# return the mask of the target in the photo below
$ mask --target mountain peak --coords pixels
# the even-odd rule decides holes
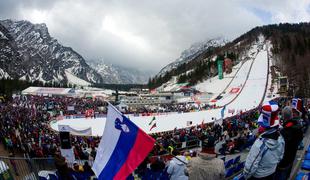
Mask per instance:
[[[181,52],[181,54],[179,58],[178,58],[173,62],[169,64],[162,69],[160,71],[157,76],[162,76],[173,69],[174,69],[182,64],[186,63],[196,57],[203,52],[209,48],[215,47],[219,47],[224,45],[228,42],[225,38],[221,37],[217,37],[217,38],[210,39],[192,44],[189,48]]]
[[[0,22],[6,29],[13,38],[12,43],[16,45],[12,51],[16,51],[22,59],[19,69],[24,69],[25,72],[16,78],[24,79],[28,79],[32,81],[37,80],[47,82],[55,81],[61,83],[69,83],[73,84],[76,82],[71,81],[73,76],[91,83],[103,83],[102,79],[96,71],[89,67],[81,55],[80,55],[71,48],[63,46],[56,40],[50,36],[48,29],[45,23],[37,24],[32,24],[31,22],[23,20],[19,21],[8,20],[0,21]]]
[[[105,63],[101,60],[95,60],[86,62],[84,58],[70,47],[66,47],[62,45],[54,38],[50,36],[47,25],[45,23],[35,24],[25,20],[14,21],[16,20],[7,19],[0,21],[0,41],[6,39],[10,39],[10,42],[4,42],[7,44],[0,44],[1,51],[0,52],[0,56],[7,57],[3,59],[4,63],[0,67],[0,78],[14,78],[28,80],[32,81],[37,80],[45,82],[54,82],[76,84],[85,85],[91,83],[123,83],[127,84],[138,83],[146,83],[150,74],[137,71]],[[14,55],[8,55],[7,52],[9,52]],[[5,47],[10,47],[10,49],[5,49]],[[91,67],[87,64],[89,63],[93,66]]]
[[[137,70],[107,63],[102,60],[90,60],[88,62],[92,68],[93,68],[101,75],[105,83],[119,84],[123,83],[124,84],[145,84],[148,80],[148,79],[152,74],[149,72],[144,72]]]

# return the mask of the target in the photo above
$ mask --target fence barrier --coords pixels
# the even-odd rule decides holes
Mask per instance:
[[[41,171],[52,171],[54,172],[56,170],[54,158],[34,158],[12,157],[8,157],[0,156],[0,180],[35,180],[39,179],[38,174]],[[77,160],[74,162],[80,165],[84,165],[85,161],[87,161],[88,160]],[[68,167],[73,168],[73,163],[68,163]],[[93,165],[93,161],[88,161],[88,162],[91,167]]]
[[[55,171],[56,169],[55,165],[55,161],[53,157],[47,158],[34,158],[16,157],[12,157],[0,156],[0,180],[35,180],[39,179],[38,174],[41,171]],[[197,139],[188,141],[180,143],[173,147],[181,151],[188,149],[196,148],[201,146],[201,142]],[[82,165],[87,161],[91,167],[93,165],[93,161],[83,160],[75,160],[75,163]],[[169,160],[173,157],[169,154],[168,154],[162,156],[165,160]],[[69,168],[73,168],[73,162],[67,164]],[[155,158],[155,156],[152,157]]]

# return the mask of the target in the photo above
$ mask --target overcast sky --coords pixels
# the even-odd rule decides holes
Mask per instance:
[[[142,70],[158,71],[163,67],[177,58],[183,50],[187,48],[193,43],[221,36],[231,40],[235,38],[256,26],[273,23],[310,21],[310,0],[187,0],[74,0],[0,0],[0,18],[5,19],[28,20],[34,23],[46,23],[49,29],[50,34],[65,46],[70,46],[87,59],[101,59],[109,63],[136,68]]]

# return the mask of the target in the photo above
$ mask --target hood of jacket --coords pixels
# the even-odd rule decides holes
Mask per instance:
[[[272,139],[267,139],[265,143],[268,148],[272,150],[276,149],[280,144],[278,140]]]
[[[265,139],[265,143],[268,148],[272,150],[277,148],[280,144],[279,140],[277,139],[279,138],[283,138],[279,136],[281,135],[280,134],[278,130],[275,130],[271,131],[267,131],[260,136]]]

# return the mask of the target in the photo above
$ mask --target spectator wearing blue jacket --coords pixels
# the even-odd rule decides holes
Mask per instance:
[[[167,173],[168,173],[171,180],[188,180],[188,176],[185,175],[185,172],[187,161],[185,156],[181,156],[178,150],[174,150],[172,153],[175,157],[170,161],[168,166]]]
[[[259,115],[258,124],[264,128],[265,128],[265,132],[264,132],[257,138],[252,147],[248,155],[245,163],[244,174],[246,179],[255,180],[263,179],[266,180],[273,180],[277,165],[283,157],[284,152],[285,142],[283,138],[278,129],[279,127],[278,109],[279,109],[278,105],[274,102],[266,102],[262,107],[262,111],[260,117]]]

